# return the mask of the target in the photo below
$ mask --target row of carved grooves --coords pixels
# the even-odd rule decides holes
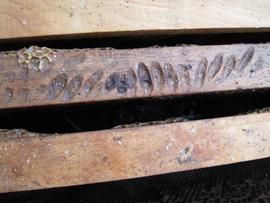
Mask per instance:
[[[198,86],[202,87],[205,83],[210,82],[215,78],[216,78],[219,72],[221,72],[220,78],[224,79],[229,76],[232,72],[234,69],[238,72],[243,72],[250,62],[254,54],[255,50],[253,47],[249,47],[244,53],[241,58],[238,65],[236,63],[237,60],[235,55],[230,55],[225,61],[225,63],[223,61],[223,54],[219,53],[216,55],[208,67],[208,62],[206,58],[203,58],[200,62],[198,66],[197,71],[195,75],[195,82]]]
[[[96,85],[100,94],[103,87],[108,91],[115,89],[121,94],[125,94],[130,89],[134,89],[138,80],[140,85],[146,94],[150,95],[153,90],[154,90],[161,94],[164,87],[175,93],[179,85],[183,91],[188,91],[191,86],[199,88],[203,87],[205,84],[210,83],[216,78],[224,79],[228,77],[234,70],[242,73],[251,61],[255,51],[253,47],[249,47],[244,53],[238,62],[235,55],[230,55],[224,61],[224,57],[222,53],[217,53],[209,65],[207,58],[203,57],[198,63],[198,65],[194,72],[196,74],[191,74],[192,67],[182,64],[178,64],[175,68],[169,63],[165,63],[163,68],[158,61],[152,61],[149,69],[143,62],[139,62],[135,68],[137,73],[137,76],[133,69],[129,69],[124,72],[115,72],[108,76],[105,81],[105,84],[100,82],[103,76],[103,71],[99,70],[93,73],[83,82],[84,79],[81,73],[76,74],[69,82],[69,76],[65,73],[59,73],[52,80],[46,88],[40,88],[45,89],[48,93],[48,99],[51,100],[58,98],[63,92],[63,99],[67,101],[82,93],[86,98]],[[26,88],[23,88],[18,90],[17,94],[22,102],[26,102],[30,94],[30,90]],[[14,95],[14,92],[12,88],[6,87],[3,97],[5,102],[11,102]],[[251,67],[250,72],[255,72],[263,68],[263,59],[259,56],[255,64]]]
[[[63,95],[63,99],[65,100],[69,100],[76,96],[74,95],[80,94],[80,89],[82,85],[83,81],[83,75],[80,73],[76,75],[68,82],[68,75],[65,73],[59,73],[51,82],[49,85],[48,90],[48,100],[52,100],[58,97],[64,92]],[[88,79],[86,79],[83,85],[83,93],[85,97],[88,96],[88,95],[100,80],[102,78],[103,72],[104,71],[98,70],[90,75]]]
[[[175,92],[180,82],[183,87],[186,87],[190,85],[190,77],[187,66],[182,65],[178,65],[176,69],[176,72],[173,67],[170,63],[165,63],[163,69],[159,62],[155,61],[152,61],[150,65],[150,72],[147,66],[142,62],[138,63],[137,67],[137,71],[140,84],[143,89],[144,89],[145,93],[150,94],[154,89],[160,92],[162,91],[164,87],[168,87],[171,91]]]
[[[189,67],[183,64],[178,64],[174,70],[173,66],[169,63],[165,63],[163,69],[159,62],[155,61],[151,62],[150,67],[150,72],[146,65],[142,62],[137,63],[137,70],[139,81],[141,86],[147,94],[151,93],[154,90],[161,92],[164,87],[168,87],[171,91],[175,92],[180,84],[182,89],[187,91],[194,83],[195,87],[201,88],[206,84],[211,82],[221,73],[220,77],[223,79],[229,76],[234,69],[238,72],[243,72],[251,60],[254,54],[254,48],[250,46],[246,51],[241,58],[237,67],[236,66],[236,55],[231,55],[225,59],[224,63],[224,57],[222,53],[218,53],[211,62],[209,65],[207,58],[203,57],[199,62],[194,75],[194,79],[191,78],[190,69]],[[261,62],[259,60],[257,69],[262,68]]]

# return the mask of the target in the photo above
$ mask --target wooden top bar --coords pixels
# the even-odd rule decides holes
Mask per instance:
[[[270,60],[269,56],[270,50],[270,44],[236,44],[232,45],[221,45],[205,46],[187,45],[172,47],[155,47],[136,49],[87,49],[53,50],[45,47],[41,48],[33,46],[16,51],[0,53],[0,109],[19,107],[26,107],[48,105],[103,101],[107,100],[128,99],[152,97],[171,96],[218,91],[226,91],[242,89],[268,88],[270,84]]]
[[[40,135],[20,130],[2,130],[0,134],[0,192],[7,192],[38,189],[100,182],[124,179],[161,174],[239,162],[269,157],[270,151],[270,139],[269,135],[270,125],[270,113],[255,114],[223,118],[151,126],[132,128],[116,129],[101,131],[60,135]]]
[[[229,32],[242,31],[246,32],[269,31],[270,23],[270,2],[267,0],[240,0],[236,1],[232,0],[190,0],[186,1],[178,0],[170,0],[166,1],[160,0],[134,0],[128,1],[108,0],[68,0],[64,1],[60,0],[45,0],[41,1],[31,0],[0,0],[0,40],[33,37],[63,36],[67,35],[78,36],[114,36],[125,35],[162,33],[169,34],[181,33],[220,32]]]

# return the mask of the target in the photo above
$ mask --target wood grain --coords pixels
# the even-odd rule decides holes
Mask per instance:
[[[214,166],[268,157],[270,153],[270,139],[269,135],[270,113],[261,113],[241,116],[167,124],[133,128],[116,129],[72,134],[40,135],[20,130],[2,130],[0,136],[0,192],[6,192],[28,190],[92,183],[132,178]]]
[[[170,0],[166,1],[160,0],[132,0],[124,1],[112,0],[108,1],[102,0],[57,0],[53,1],[47,0],[40,1],[30,0],[0,0],[0,39],[6,39],[41,36],[84,35],[93,36],[137,34],[147,33],[164,33],[171,34],[173,33],[208,32],[257,31],[269,31],[270,23],[270,2],[267,0],[258,0],[255,2],[251,0],[218,0],[214,1],[208,0]]]
[[[222,45],[202,46],[190,45],[171,47],[155,47],[136,49],[86,49],[54,50],[44,47],[28,47],[17,51],[0,53],[0,108],[24,107],[99,101],[110,100],[183,95],[187,94],[244,89],[269,88],[270,78],[269,60],[270,44],[235,44],[233,45]]]

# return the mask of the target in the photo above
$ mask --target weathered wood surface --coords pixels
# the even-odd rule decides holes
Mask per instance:
[[[240,116],[160,125],[132,128],[116,129],[100,131],[61,135],[39,135],[19,130],[6,131],[2,130],[0,136],[0,192],[6,192],[28,190],[83,184],[132,178],[207,167],[263,158],[270,156],[270,139],[269,135],[270,113],[264,113]]]
[[[256,31],[269,30],[270,24],[270,2],[267,0],[240,0],[236,1],[230,0],[190,0],[186,1],[178,0],[169,0],[165,1],[161,0],[142,0],[124,1],[112,0],[108,1],[104,0],[68,0],[64,1],[60,0],[45,0],[41,1],[31,0],[0,0],[0,39],[5,39],[25,37],[60,35],[86,35],[90,36],[135,34],[150,33],[163,33],[170,34],[174,33],[201,32],[209,32]]]
[[[206,92],[269,87],[270,71],[269,67],[270,61],[270,44],[236,44],[235,45],[207,46],[201,46],[153,47],[149,48],[116,50],[112,49],[89,49],[55,50],[33,47],[17,51],[0,53],[0,109],[7,108],[82,102],[135,98],[190,94]]]

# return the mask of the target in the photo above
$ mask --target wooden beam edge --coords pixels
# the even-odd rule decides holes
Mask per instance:
[[[206,46],[186,45],[171,47],[155,47],[135,49],[124,49],[120,50],[107,48],[103,49],[81,49],[63,50],[32,46],[17,51],[0,53],[0,109],[37,106],[105,101],[110,100],[132,99],[153,97],[174,96],[208,92],[229,91],[241,89],[249,89],[270,88],[270,74],[269,43],[263,44],[248,44],[216,45]]]
[[[251,1],[227,1],[223,0],[211,1],[201,1],[190,0],[186,2],[181,1],[171,0],[165,2],[161,0],[151,1],[147,1],[141,0],[121,2],[113,0],[109,2],[101,0],[86,0],[82,1],[70,0],[64,3],[60,0],[50,1],[41,2],[30,0],[25,0],[19,3],[7,0],[0,1],[0,39],[9,38],[43,36],[67,34],[93,33],[104,33],[109,32],[114,33],[132,31],[139,33],[142,30],[177,30],[181,31],[207,29],[219,29],[221,33],[224,28],[244,28],[248,30],[250,28],[270,28],[269,17],[270,3],[266,0],[259,0],[255,3]]]
[[[270,139],[269,135],[270,113],[247,115],[194,121],[133,128],[118,129],[50,136],[38,136],[20,131],[1,131],[0,146],[0,192],[8,192],[39,189],[102,182],[140,177],[208,167],[240,162],[268,157],[270,153]]]

